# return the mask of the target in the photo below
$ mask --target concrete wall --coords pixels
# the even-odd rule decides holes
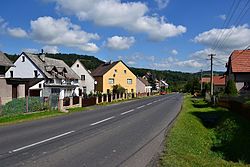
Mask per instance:
[[[0,93],[1,101],[2,105],[12,100],[12,85],[8,85],[6,82],[6,79],[2,78],[0,78]]]
[[[19,84],[17,87],[17,98],[21,98],[25,97],[25,84]]]
[[[95,80],[90,74],[87,70],[78,59],[71,67],[71,68],[81,79],[81,75],[85,75],[85,80],[81,80],[80,78],[79,83],[79,88],[81,88],[83,91],[83,87],[86,87],[87,92],[85,93],[89,94],[90,92],[94,92],[94,82]],[[78,92],[79,94],[78,90],[80,89],[75,89],[78,91],[76,91],[77,95],[79,95]],[[78,66],[80,67],[77,67]]]
[[[103,93],[107,93],[107,89],[108,89],[112,90],[112,86],[115,85],[119,85],[119,84],[126,89],[129,94],[133,88],[133,92],[136,92],[136,76],[121,62],[119,62],[113,67],[105,74],[103,76]],[[109,84],[109,78],[114,78],[114,84]],[[132,79],[132,84],[128,84],[127,81],[127,79]],[[126,73],[124,73],[124,70],[126,70]],[[117,72],[114,71],[116,70]]]

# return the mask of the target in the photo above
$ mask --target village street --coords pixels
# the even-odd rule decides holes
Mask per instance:
[[[0,162],[1,166],[44,166],[42,167],[51,166],[57,167],[70,166],[100,166],[104,167],[121,166],[144,166],[149,163],[155,154],[160,151],[160,146],[164,139],[165,133],[180,111],[183,98],[181,94],[169,94],[171,95],[158,96],[116,104],[108,106],[102,106],[91,111],[81,112],[63,116],[9,126],[0,127]]]

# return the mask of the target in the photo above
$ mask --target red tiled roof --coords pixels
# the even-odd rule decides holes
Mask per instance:
[[[214,85],[225,85],[225,77],[223,76],[214,76],[213,79]],[[201,83],[210,83],[210,77],[203,77],[201,81],[203,82]]]
[[[232,68],[232,72],[250,72],[250,50],[236,50],[234,51],[233,51],[231,55],[229,60],[231,64]]]

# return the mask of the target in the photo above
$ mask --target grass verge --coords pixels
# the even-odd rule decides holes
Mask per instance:
[[[162,156],[160,162],[160,166],[179,167],[186,167],[190,166],[194,167],[207,166],[250,166],[250,126],[250,121],[243,118],[234,113],[222,108],[213,108],[201,99],[195,99],[190,96],[185,96],[183,108],[176,122],[167,137],[164,154]]]
[[[26,121],[34,120],[50,117],[66,114],[58,111],[42,111],[44,112],[39,112],[23,114],[19,114],[11,116],[4,116],[0,117],[0,126],[3,125],[12,124],[14,123],[18,123]]]

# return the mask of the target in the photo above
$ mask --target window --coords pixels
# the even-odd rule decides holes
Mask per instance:
[[[52,88],[51,91],[52,94],[59,94],[60,93],[60,89],[58,88]]]
[[[42,88],[42,84],[39,84],[39,88]]]
[[[85,80],[85,75],[81,75],[81,80]]]
[[[126,70],[124,70],[124,74],[126,74]]]
[[[85,93],[86,95],[87,91],[87,87],[85,86],[83,86],[83,93]]]
[[[25,56],[22,56],[22,62],[25,62]]]
[[[10,77],[13,78],[13,71],[10,71]]]
[[[110,84],[114,84],[114,78],[109,78],[108,83]]]
[[[38,76],[38,71],[36,70],[34,70],[34,75],[36,79]]]
[[[127,79],[127,84],[132,84],[132,79]]]
[[[115,69],[114,72],[117,73],[117,69]]]
[[[77,64],[77,67],[79,67],[79,64]]]
[[[110,89],[107,89],[107,94],[111,93],[110,92]]]

